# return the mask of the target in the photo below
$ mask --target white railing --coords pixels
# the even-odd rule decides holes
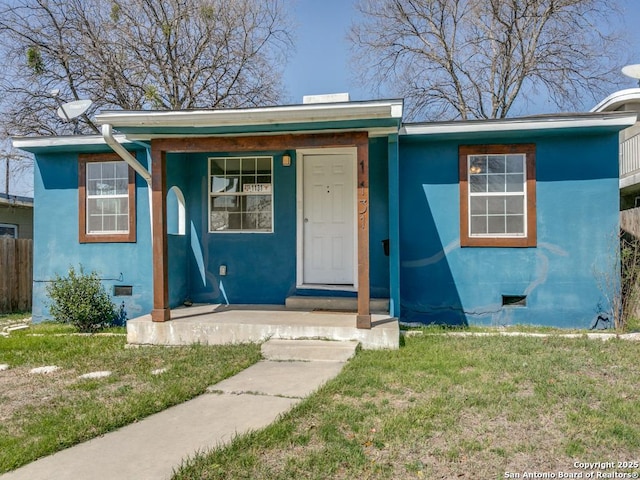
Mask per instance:
[[[631,137],[620,144],[620,177],[622,177],[640,171],[640,133]]]

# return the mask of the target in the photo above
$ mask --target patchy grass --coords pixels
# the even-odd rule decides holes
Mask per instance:
[[[15,324],[23,323],[27,320],[31,318],[31,312],[17,312],[15,313],[10,313],[0,314],[0,330],[5,327]]]
[[[640,448],[640,369],[636,368],[640,344],[616,339],[605,342],[583,338],[481,337],[458,337],[435,335],[409,336],[399,351],[360,351],[339,376],[266,429],[236,438],[229,446],[193,458],[176,473],[174,480],[246,478],[255,479],[392,479],[507,478],[505,472],[586,472],[573,467],[574,462],[637,461]]]
[[[43,324],[24,330],[14,332],[8,337],[0,339],[0,364],[9,364],[11,368],[0,372],[0,472],[11,470],[38,458],[118,428],[205,392],[207,387],[242,370],[260,358],[259,345],[166,347],[150,347],[125,349],[126,336],[122,335],[110,336],[95,335],[91,336],[59,335],[74,332],[73,328],[67,325]],[[62,369],[46,375],[29,374],[29,369],[46,365],[56,365]],[[112,376],[99,379],[78,379],[79,375],[89,372],[111,370]],[[167,372],[153,376],[150,371],[167,367]],[[114,329],[116,333],[125,331]]]

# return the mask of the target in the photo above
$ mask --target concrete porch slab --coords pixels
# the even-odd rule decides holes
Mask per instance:
[[[364,349],[399,349],[399,330],[398,319],[387,315],[372,315],[372,328],[368,330],[356,329],[356,315],[352,313],[337,312],[299,311],[286,310],[284,306],[270,305],[199,305],[186,308],[178,308],[171,311],[172,320],[165,322],[152,322],[150,314],[127,321],[127,342],[133,345],[185,345],[194,343],[213,344],[222,344],[252,342],[261,342],[271,338],[276,339],[318,339],[359,342]]]

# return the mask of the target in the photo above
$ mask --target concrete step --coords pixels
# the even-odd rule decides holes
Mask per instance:
[[[285,305],[287,309],[298,310],[317,310],[334,311],[357,312],[357,298],[353,297],[319,296],[314,296],[294,295],[286,298]],[[389,299],[373,298],[370,301],[370,308],[371,312],[384,313],[389,313]]]
[[[307,340],[293,340],[271,339],[261,345],[261,351],[264,358],[268,360],[285,361],[314,361],[337,362],[345,362],[349,359],[354,356],[358,341],[352,341]]]

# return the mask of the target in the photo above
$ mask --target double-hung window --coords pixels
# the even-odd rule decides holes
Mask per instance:
[[[273,161],[272,157],[259,156],[255,157],[241,157],[209,158],[209,232],[273,232],[273,177],[272,172]]]
[[[459,146],[459,157],[461,214],[461,246],[485,246],[528,247],[536,245],[535,172],[535,144],[515,144],[513,145],[485,145]]]
[[[135,226],[135,175],[132,169],[116,155],[110,154],[97,154],[95,155],[80,155],[79,160],[79,235],[81,243],[92,242],[135,242],[136,237]]]

